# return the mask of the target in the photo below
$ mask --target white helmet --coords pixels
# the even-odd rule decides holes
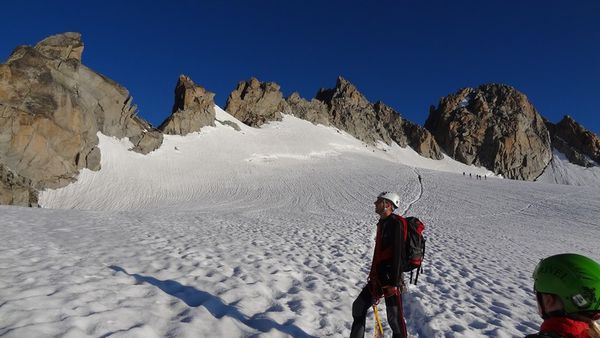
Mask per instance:
[[[393,204],[395,208],[398,208],[400,203],[400,197],[397,193],[393,192],[383,192],[378,195],[378,198],[382,198],[388,200]]]

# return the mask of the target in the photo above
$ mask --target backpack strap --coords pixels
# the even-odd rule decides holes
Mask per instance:
[[[405,218],[401,216],[396,214],[392,214],[392,216],[397,223],[402,226],[402,229],[396,226],[396,235],[394,241],[395,242],[394,249],[394,258],[393,267],[394,273],[397,279],[396,282],[397,286],[403,286],[404,282],[402,276],[404,268],[404,264],[406,253],[406,242],[408,234],[408,224]]]
[[[392,214],[393,217],[400,222],[403,226],[403,237],[404,241],[406,241],[408,237],[408,224],[406,218],[396,214]]]

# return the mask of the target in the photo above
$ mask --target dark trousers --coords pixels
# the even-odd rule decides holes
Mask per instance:
[[[350,338],[364,338],[367,311],[371,308],[375,301],[371,293],[371,288],[370,284],[367,284],[353,303],[352,310],[353,321]],[[403,313],[402,300],[401,294],[386,297],[385,300],[388,323],[393,333],[393,337],[407,338],[407,331]]]

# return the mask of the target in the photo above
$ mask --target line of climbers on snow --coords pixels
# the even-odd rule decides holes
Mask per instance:
[[[479,180],[483,179],[486,180],[487,180],[487,175],[477,175],[479,174],[475,175],[475,178]],[[469,178],[472,178],[473,177],[471,173],[469,173]],[[463,172],[463,176],[466,176],[466,174],[467,173]]]
[[[417,273],[413,284],[416,284],[421,271],[425,250],[424,225],[417,217],[404,217],[394,213],[400,204],[400,196],[394,192],[381,192],[375,202],[375,211],[380,217],[377,226],[373,259],[366,284],[352,305],[353,321],[350,338],[364,337],[367,312],[372,306],[376,322],[375,337],[383,337],[383,331],[377,307],[382,297],[385,301],[388,323],[393,332],[393,337],[408,337],[403,313],[402,294],[407,290],[402,272],[410,272],[410,283],[412,283],[413,272]],[[600,338],[600,264],[589,258],[575,254],[559,254],[541,260],[533,272],[534,285],[539,313],[543,320],[539,333],[529,335],[525,338]]]

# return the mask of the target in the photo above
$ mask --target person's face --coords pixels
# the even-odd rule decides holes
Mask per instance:
[[[375,206],[375,211],[377,214],[381,214],[384,212],[387,203],[385,199],[381,198],[379,198],[374,202]]]
[[[541,306],[543,304],[544,308],[546,312],[547,313],[564,309],[564,307],[561,301],[558,297],[551,294],[546,294],[542,293],[541,302],[543,303],[541,305],[539,301],[538,299],[538,314],[543,315]]]

